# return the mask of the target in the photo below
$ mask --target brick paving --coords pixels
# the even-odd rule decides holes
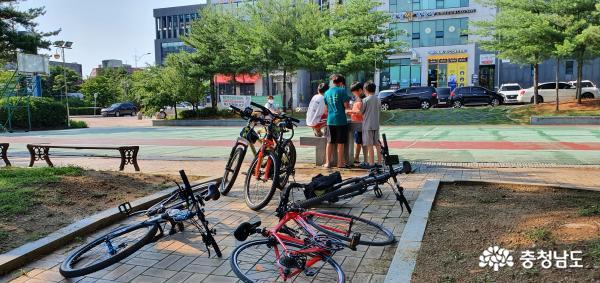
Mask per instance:
[[[146,246],[133,255],[110,267],[82,278],[66,280],[58,272],[58,266],[65,256],[76,244],[65,247],[24,267],[20,276],[14,274],[0,279],[0,282],[189,282],[236,282],[237,280],[229,265],[229,255],[238,243],[231,234],[240,222],[262,220],[264,226],[271,227],[277,222],[274,212],[278,199],[277,193],[271,204],[260,212],[254,212],[246,208],[240,186],[244,175],[240,175],[236,186],[228,196],[207,204],[206,213],[211,225],[215,225],[217,232],[216,238],[223,252],[223,258],[207,257],[206,249],[198,234],[193,232],[191,227],[184,232],[164,238],[157,242]],[[600,181],[600,168],[491,168],[481,165],[465,166],[459,163],[452,166],[437,164],[418,164],[414,174],[402,175],[401,179],[408,199],[412,204],[417,196],[421,187],[427,179],[508,181],[561,184],[576,186],[596,186]],[[341,264],[349,282],[383,282],[397,245],[384,247],[359,247],[358,251],[345,250],[336,254],[334,259]],[[384,197],[378,200],[371,192],[341,203],[324,206],[328,209],[342,210],[383,224],[394,232],[395,237],[400,237],[408,216],[407,212],[402,214],[392,192],[384,190]],[[306,181],[320,169],[304,165],[298,171],[297,181]],[[205,167],[205,173],[219,172],[222,164],[199,164],[189,163],[191,172]],[[342,176],[347,177],[362,173],[359,171],[344,171]],[[106,231],[106,229],[91,236],[96,236]]]

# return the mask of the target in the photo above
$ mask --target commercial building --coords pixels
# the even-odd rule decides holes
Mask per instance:
[[[70,69],[74,71],[81,77],[82,77],[82,65],[78,63],[74,62],[68,63],[70,62],[65,62],[67,63],[64,63],[65,68],[66,68]],[[62,67],[63,66],[63,62],[55,61],[49,61],[49,65],[52,66],[58,66]]]
[[[156,34],[154,42],[155,48],[155,64],[162,65],[166,57],[172,53],[177,53],[181,51],[194,51],[191,47],[187,46],[181,41],[180,36],[186,35],[189,33],[192,21],[199,17],[198,11],[206,4],[200,4],[194,5],[154,9],[153,13],[155,20],[155,34]]]
[[[102,60],[101,64],[96,68],[93,68],[90,74],[90,77],[95,77],[97,76],[99,71],[103,69],[107,69],[122,68],[126,71],[131,74],[132,73],[137,69],[128,64],[124,64],[122,60],[114,59],[108,59],[106,60]]]

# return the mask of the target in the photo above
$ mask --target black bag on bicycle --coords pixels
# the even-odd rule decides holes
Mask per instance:
[[[342,182],[342,178],[340,172],[335,172],[327,176],[320,174],[312,178],[312,181],[305,187],[304,194],[307,200],[308,199],[320,196],[333,190],[334,185]]]

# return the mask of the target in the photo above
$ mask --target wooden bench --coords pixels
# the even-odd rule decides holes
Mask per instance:
[[[119,150],[121,161],[119,170],[124,170],[125,165],[132,164],[136,171],[140,171],[137,161],[137,155],[139,151],[139,146],[117,146],[113,147],[103,146],[76,146],[62,145],[40,144],[28,144],[27,148],[30,154],[30,160],[29,167],[32,167],[37,160],[45,160],[50,167],[54,167],[50,159],[49,154],[50,148],[83,150],[87,149],[94,150]]]
[[[6,166],[11,166],[11,164],[9,160],[8,159],[7,155],[7,151],[9,147],[9,143],[0,143],[0,156],[4,162]]]

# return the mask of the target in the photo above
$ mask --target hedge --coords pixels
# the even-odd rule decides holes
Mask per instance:
[[[184,110],[179,113],[179,118],[182,119],[221,119],[240,118],[237,114],[229,110],[221,110],[207,107],[202,109],[196,110]]]
[[[62,128],[66,127],[66,106],[50,98],[30,97],[31,123],[32,128],[38,129],[51,128]],[[12,105],[17,104],[19,108],[13,108],[12,128],[28,129],[27,110],[27,98],[12,97],[10,98]],[[4,99],[0,99],[0,124],[4,125],[8,127],[7,119],[6,98]]]
[[[84,115],[94,115],[94,108],[90,107],[70,107],[69,109],[69,113],[71,116]],[[101,108],[97,108],[95,114],[97,115],[101,115]]]

